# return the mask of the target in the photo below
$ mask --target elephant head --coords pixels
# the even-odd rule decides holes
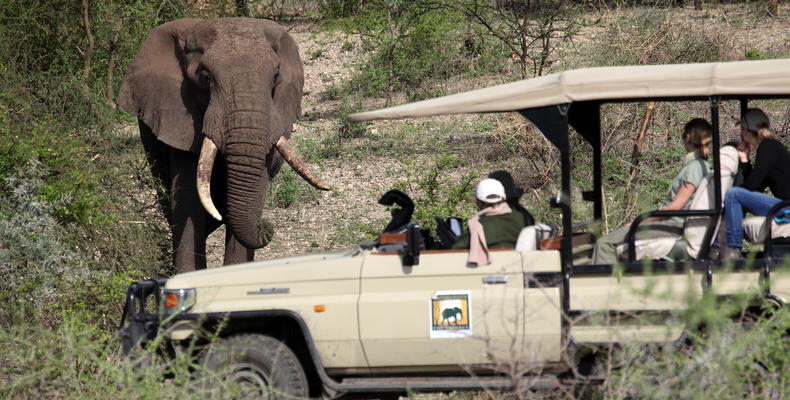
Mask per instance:
[[[173,148],[201,155],[197,169],[198,193],[207,212],[218,220],[223,220],[212,200],[209,183],[216,155],[220,153],[227,175],[224,221],[242,245],[252,250],[266,245],[264,222],[260,216],[269,179],[276,173],[283,159],[289,162],[302,177],[319,189],[327,190],[292,153],[287,143],[294,123],[301,116],[301,100],[304,80],[302,64],[296,43],[282,27],[271,21],[248,18],[222,18],[213,20],[183,19],[169,22],[154,29],[144,42],[128,68],[119,91],[118,104],[148,126],[159,141]]]

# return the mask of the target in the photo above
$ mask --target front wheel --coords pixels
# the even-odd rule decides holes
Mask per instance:
[[[244,334],[232,336],[210,346],[204,355],[202,361],[204,379],[202,383],[208,392],[219,397],[277,400],[282,399],[300,399],[308,397],[309,388],[305,372],[295,354],[281,341],[272,337],[258,334]]]

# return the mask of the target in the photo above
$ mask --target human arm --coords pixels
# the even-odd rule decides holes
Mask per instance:
[[[682,210],[691,198],[696,188],[694,184],[686,182],[681,185],[672,201],[660,210],[663,211],[671,211]],[[668,217],[649,217],[644,221],[654,221],[666,219]]]

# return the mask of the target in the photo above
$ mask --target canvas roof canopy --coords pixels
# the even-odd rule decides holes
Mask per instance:
[[[571,70],[543,76],[388,108],[349,115],[349,120],[355,122],[385,119],[395,119],[453,114],[499,112],[512,111],[584,101],[598,101],[602,102],[704,98],[716,95],[726,98],[790,96],[790,59],[637,66],[600,67]]]

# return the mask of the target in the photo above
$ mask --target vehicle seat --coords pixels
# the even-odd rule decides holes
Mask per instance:
[[[763,229],[765,223],[766,217],[762,216],[752,216],[744,219],[742,223],[745,238],[752,243],[762,243],[765,239],[765,233]],[[771,235],[772,238],[782,238],[790,236],[790,223],[777,223],[772,220]]]
[[[557,235],[557,228],[548,224],[539,223],[522,228],[516,242],[515,249],[517,251],[527,251],[538,250],[540,241]]]
[[[637,261],[643,258],[658,259],[678,259],[688,257],[696,259],[699,254],[710,217],[706,216],[695,216],[686,218],[683,231],[683,237],[673,237],[639,240],[635,241]],[[723,203],[724,192],[732,186],[739,162],[737,151],[733,146],[725,146],[720,149],[720,170],[722,194],[721,198]],[[690,210],[708,210],[713,208],[715,196],[715,187],[712,183],[714,175],[711,170],[703,179],[700,185],[695,191],[691,199]],[[621,258],[627,255],[627,244],[622,244],[617,247],[617,253]],[[721,219],[715,228],[711,240],[711,244],[721,224]]]

